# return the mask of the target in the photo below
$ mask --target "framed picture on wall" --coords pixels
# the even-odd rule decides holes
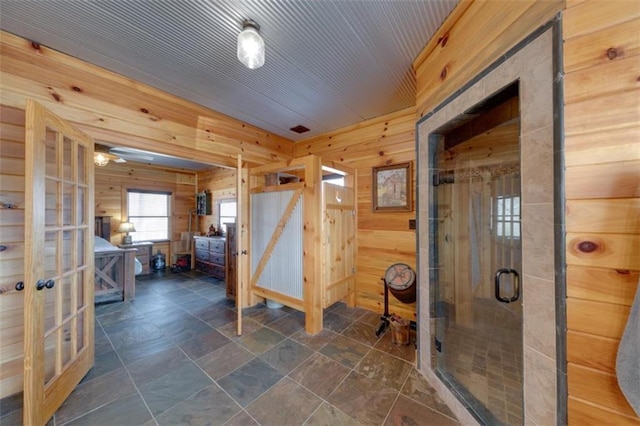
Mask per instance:
[[[412,162],[406,162],[393,165],[382,166],[373,168],[372,193],[372,210],[375,212],[400,211],[412,211],[412,193],[411,188],[412,176]]]

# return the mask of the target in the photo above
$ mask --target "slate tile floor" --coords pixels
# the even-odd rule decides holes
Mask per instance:
[[[193,271],[185,273],[156,274],[137,280],[136,299],[130,302],[96,306],[96,364],[51,420],[50,425],[275,425],[457,425],[455,417],[413,366],[415,354],[413,345],[406,347],[392,346],[389,331],[378,340],[374,334],[380,315],[360,308],[352,309],[339,302],[327,309],[324,316],[324,330],[313,337],[304,331],[304,315],[290,308],[270,309],[263,305],[247,309],[243,321],[243,336],[236,336],[235,307],[225,296],[224,283]],[[21,424],[21,404],[14,399],[4,399],[0,407],[0,425]]]

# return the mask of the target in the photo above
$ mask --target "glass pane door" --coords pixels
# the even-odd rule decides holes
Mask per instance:
[[[523,365],[522,342],[522,323],[521,232],[519,118],[513,116],[503,122],[490,115],[500,106],[441,134],[432,160],[435,171],[433,198],[434,230],[431,245],[436,261],[436,364],[438,373],[469,407],[476,417],[484,424],[523,424],[522,378]],[[512,99],[505,103],[518,104]]]
[[[93,222],[93,169],[90,164],[94,143],[86,136],[36,103],[28,100],[26,109],[27,125],[25,160],[25,217],[25,299],[24,322],[25,326],[24,419],[24,424],[44,424],[67,397],[93,364]]]

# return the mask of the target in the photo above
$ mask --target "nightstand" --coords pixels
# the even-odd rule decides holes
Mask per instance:
[[[130,249],[133,248],[137,249],[136,257],[142,266],[142,270],[141,274],[150,274],[151,270],[150,264],[152,256],[153,244],[152,242],[136,242],[132,244],[122,244],[117,247]]]

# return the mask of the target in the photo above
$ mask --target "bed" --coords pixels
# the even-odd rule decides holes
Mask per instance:
[[[95,299],[96,303],[132,300],[135,296],[135,275],[142,273],[142,265],[135,257],[137,249],[122,249],[113,245],[101,237],[95,236],[94,241],[95,273]]]

